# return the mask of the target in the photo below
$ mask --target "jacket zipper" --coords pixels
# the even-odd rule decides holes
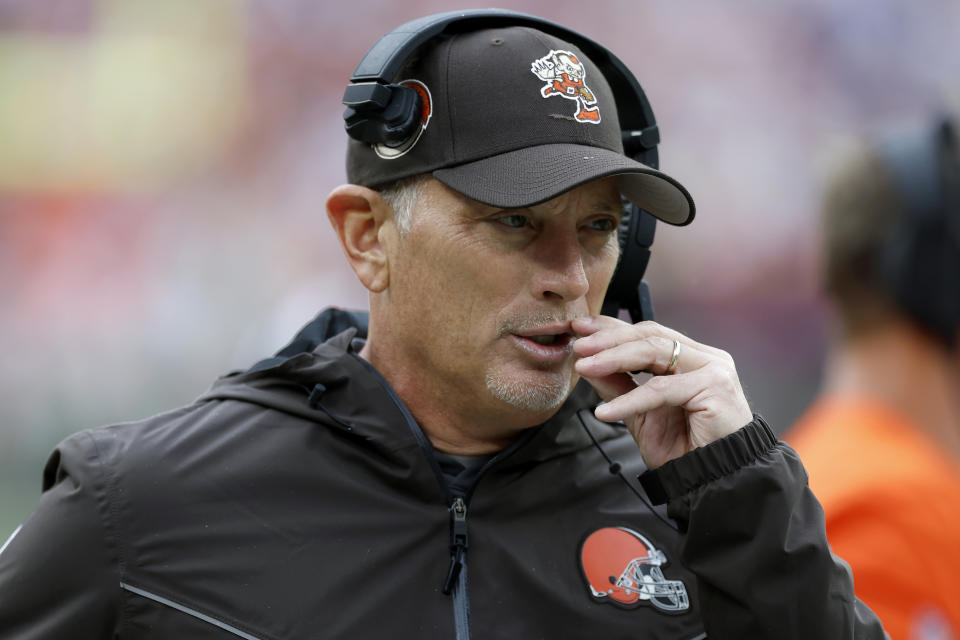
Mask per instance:
[[[453,501],[449,509],[450,515],[450,545],[451,559],[443,589],[443,593],[448,595],[453,591],[455,583],[463,570],[466,559],[466,551],[468,547],[467,520],[467,507],[463,498],[458,496]]]
[[[452,595],[456,636],[457,640],[469,640],[470,636],[469,621],[469,603],[467,593],[467,587],[466,554],[468,546],[467,519],[467,506],[463,497],[457,496],[453,500],[449,509],[450,517],[450,543],[449,547],[451,555],[450,563],[442,591],[447,595]]]

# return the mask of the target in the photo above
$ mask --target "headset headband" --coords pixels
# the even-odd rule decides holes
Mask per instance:
[[[656,147],[660,140],[659,131],[651,107],[638,81],[620,60],[607,49],[592,39],[556,23],[531,15],[513,11],[477,9],[434,14],[413,20],[397,27],[374,44],[356,67],[344,96],[344,103],[351,106],[374,98],[375,85],[390,85],[408,58],[425,43],[442,34],[476,30],[506,26],[528,26],[573,43],[594,62],[608,80],[617,105],[625,153],[650,167],[658,168],[658,156]]]

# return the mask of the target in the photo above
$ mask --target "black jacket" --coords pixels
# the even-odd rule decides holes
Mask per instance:
[[[142,421],[78,433],[56,448],[45,470],[42,502],[0,556],[0,639],[164,639],[467,638],[798,638],[883,638],[879,622],[854,597],[849,570],[827,550],[821,514],[796,455],[758,419],[733,435],[645,475],[644,484],[653,496],[667,501],[672,522],[647,505],[635,476],[644,471],[635,446],[623,427],[596,422],[588,408],[597,400],[584,384],[554,417],[487,463],[460,501],[446,485],[428,440],[389,386],[350,346],[357,329],[349,329],[318,345],[317,340],[357,320],[349,314],[327,311],[282,353],[244,373],[227,375],[190,406]]]

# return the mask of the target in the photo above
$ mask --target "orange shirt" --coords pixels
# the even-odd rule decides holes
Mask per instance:
[[[825,396],[817,402],[785,437],[799,453],[809,474],[810,486],[824,507],[828,539],[834,552],[851,565],[857,595],[879,616],[892,640],[960,640],[960,464],[939,451],[935,443],[912,425],[906,417],[872,399]]]

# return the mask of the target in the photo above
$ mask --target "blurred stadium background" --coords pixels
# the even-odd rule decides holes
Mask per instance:
[[[59,439],[79,429],[142,417],[192,400],[219,374],[271,353],[318,310],[329,305],[364,308],[367,298],[348,269],[324,216],[324,195],[344,178],[340,95],[355,64],[375,39],[397,24],[424,14],[463,7],[433,0],[327,2],[314,0],[0,0],[0,542],[25,518],[38,498],[43,461]],[[686,229],[659,227],[649,274],[659,320],[734,354],[753,405],[782,431],[816,392],[828,322],[816,275],[818,168],[833,140],[847,133],[880,128],[960,102],[960,4],[953,0],[800,0],[723,2],[652,0],[503,0],[498,5],[551,18],[602,41],[636,73],[651,100],[663,134],[661,166],[685,182],[698,202],[698,220]]]

